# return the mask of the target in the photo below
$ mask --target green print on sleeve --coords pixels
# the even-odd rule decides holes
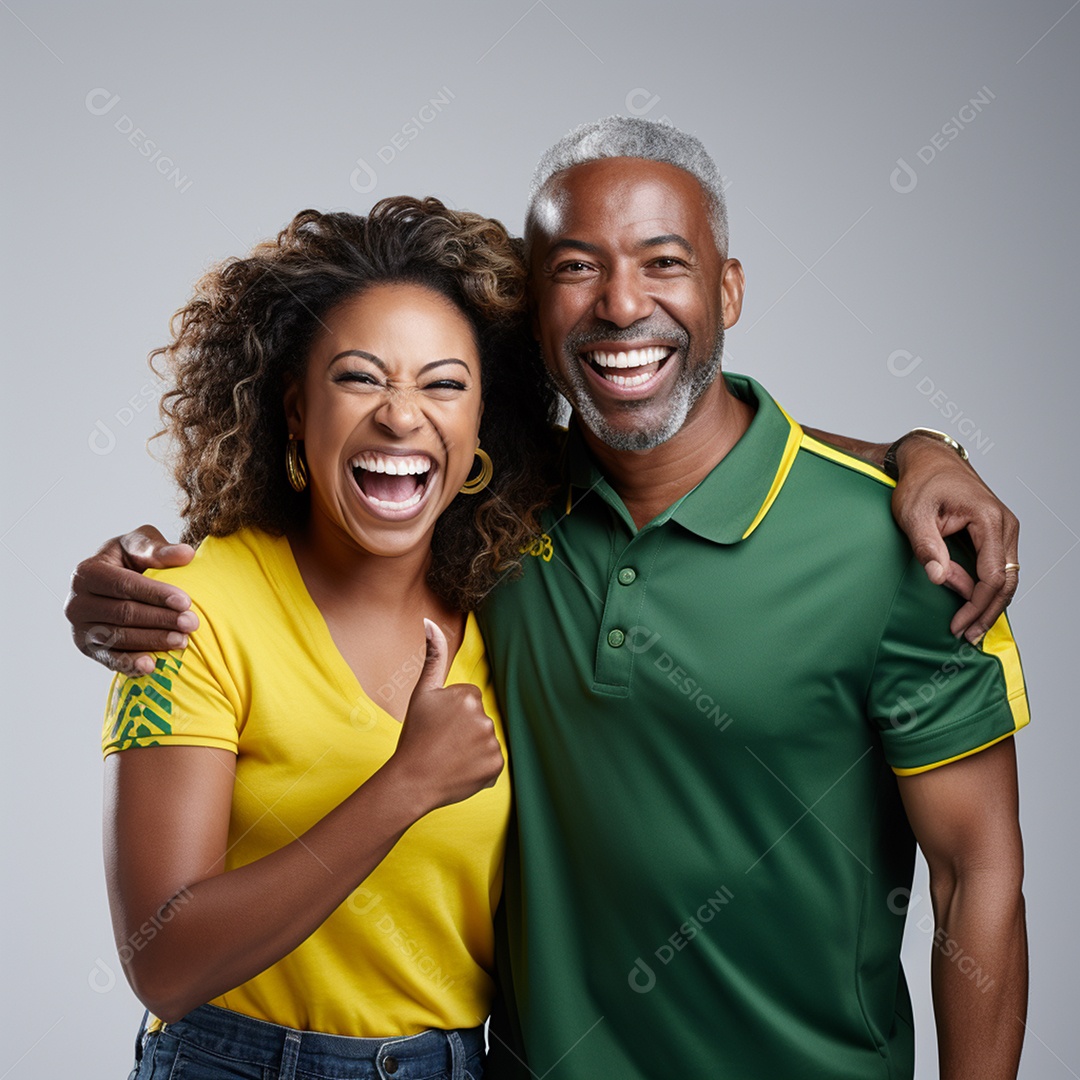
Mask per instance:
[[[117,697],[113,705],[116,715],[111,732],[111,744],[120,750],[135,746],[159,745],[154,735],[172,735],[172,727],[168,718],[172,713],[172,677],[178,674],[183,665],[181,660],[171,655],[157,658],[154,672],[136,679],[131,679],[117,688]]]

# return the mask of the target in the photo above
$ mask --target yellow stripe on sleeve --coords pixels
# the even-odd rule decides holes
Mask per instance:
[[[1013,718],[1013,729],[975,748],[940,761],[913,768],[892,768],[896,776],[909,776],[932,770],[978,753],[1010,737],[1031,721],[1019,653],[1004,612],[996,621],[984,637],[982,644],[983,652],[996,658],[1002,667],[1006,685],[1006,695]]]
[[[982,645],[984,653],[994,656],[1002,666],[1005,678],[1007,696],[1014,721],[1014,731],[1018,731],[1030,722],[1030,716],[1019,652],[1004,612],[995,622],[983,639]]]

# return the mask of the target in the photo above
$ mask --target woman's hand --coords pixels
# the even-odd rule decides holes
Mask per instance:
[[[896,458],[899,476],[892,503],[893,515],[933,584],[949,586],[966,601],[951,621],[951,632],[974,643],[983,636],[1012,600],[1017,588],[1019,521],[977,474],[974,468],[947,445],[912,432],[899,443]],[[803,430],[812,437],[882,467],[889,444],[868,442],[803,426]],[[966,528],[977,553],[976,580],[950,558],[945,538]]]
[[[951,632],[975,643],[986,633],[1012,600],[1017,588],[1019,522],[1015,515],[998,499],[973,468],[948,447],[927,438],[908,437],[897,451],[900,476],[892,502],[893,516],[908,537],[931,582],[947,585],[966,600],[951,622]],[[944,538],[967,529],[977,554],[976,581],[951,558]]]
[[[395,753],[385,768],[396,772],[399,781],[420,800],[420,814],[467,799],[481,790],[494,786],[505,764],[493,722],[485,712],[480,688],[471,684],[444,685],[449,665],[448,646],[441,627],[425,618],[426,654],[422,672],[412,694]]]

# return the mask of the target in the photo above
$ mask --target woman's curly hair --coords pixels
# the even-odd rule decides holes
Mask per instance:
[[[520,245],[497,220],[450,209],[434,198],[393,197],[379,201],[367,216],[304,210],[274,239],[258,244],[247,257],[230,259],[206,273],[196,284],[193,298],[172,318],[172,343],[151,353],[152,367],[163,357],[171,387],[162,398],[163,435],[171,436],[173,473],[183,495],[184,541],[195,543],[252,525],[278,536],[307,517],[308,499],[288,486],[285,465],[287,433],[283,396],[289,381],[302,377],[311,341],[325,314],[339,302],[384,282],[421,284],[447,297],[469,319],[479,343],[484,410],[479,435],[494,464],[494,478],[481,496],[458,496],[437,521],[428,584],[459,611],[473,609],[502,577],[519,572],[523,552],[539,533],[539,514],[551,495],[549,480],[554,444],[549,421],[552,397],[525,322],[525,270]]]

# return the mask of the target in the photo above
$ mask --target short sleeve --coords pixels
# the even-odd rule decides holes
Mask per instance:
[[[113,678],[106,708],[102,738],[103,755],[130,748],[160,745],[208,746],[237,752],[239,722],[235,696],[205,615],[200,612],[200,628],[190,636],[188,647],[182,651],[155,654],[155,671],[135,678],[119,674]]]
[[[886,758],[897,775],[913,775],[977,752],[1015,733],[1029,722],[1028,704],[1019,653],[1006,617],[1003,613],[978,646],[953,638],[948,628],[957,603],[955,594],[929,582],[918,560],[912,556],[897,589],[879,647],[868,699],[869,714],[880,732]]]

